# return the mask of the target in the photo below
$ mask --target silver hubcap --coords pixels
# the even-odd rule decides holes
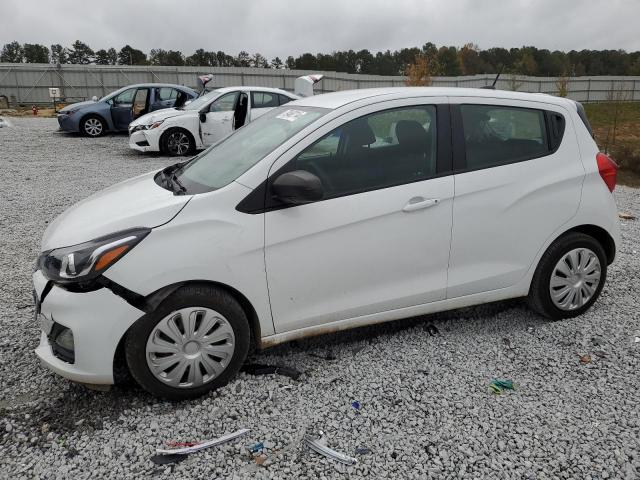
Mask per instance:
[[[601,274],[601,266],[597,255],[591,250],[584,248],[579,248],[570,251],[557,263],[552,273],[550,283],[550,290],[551,298],[556,307],[562,310],[573,310],[584,306],[594,295],[600,282]]]
[[[100,135],[103,129],[102,124],[98,119],[94,118],[90,118],[85,121],[85,130],[88,135],[92,136],[96,136]]]
[[[189,139],[185,133],[179,132],[175,132],[170,135],[168,139],[168,150],[173,154],[178,155],[182,155],[186,154],[189,150],[190,144]]]
[[[223,372],[231,360],[235,347],[235,336],[230,323],[220,313],[205,307],[188,307],[173,312],[164,318],[155,326],[148,339],[146,347],[147,365],[154,376],[164,383],[177,388],[194,388],[210,382]]]

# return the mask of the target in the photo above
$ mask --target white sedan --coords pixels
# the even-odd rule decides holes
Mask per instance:
[[[173,156],[180,156],[193,154],[195,150],[200,150],[215,144],[235,130],[249,123],[274,108],[305,96],[313,95],[313,85],[321,79],[321,74],[297,78],[296,83],[296,94],[280,89],[261,87],[227,87],[214,90],[180,108],[165,109],[142,116],[129,125],[130,147],[141,152],[161,152]]]

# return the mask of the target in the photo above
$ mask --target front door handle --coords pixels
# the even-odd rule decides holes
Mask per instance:
[[[406,212],[410,212],[427,208],[440,204],[440,200],[432,198],[426,199],[422,197],[415,197],[410,199],[408,203],[404,206],[403,211]]]

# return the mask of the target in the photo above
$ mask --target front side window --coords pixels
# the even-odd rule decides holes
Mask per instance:
[[[124,91],[116,96],[113,100],[115,105],[121,106],[124,105],[132,105],[134,97],[136,93],[136,89],[132,88]]]
[[[210,108],[210,112],[225,112],[232,111],[235,109],[238,92],[233,92],[224,95],[217,99],[211,104]]]
[[[279,106],[278,98],[277,94],[273,93],[265,92],[251,92],[252,100],[252,107],[257,109],[262,108],[271,108]]]
[[[188,194],[202,193],[224,187],[233,181],[278,147],[303,129],[323,116],[328,110],[319,108],[301,107],[294,109],[289,109],[285,106],[270,111],[238,130],[216,145],[206,150],[184,166],[176,171],[177,178]]]
[[[300,153],[285,167],[286,171],[305,170],[319,177],[323,184],[326,199],[423,180],[436,175],[436,107],[426,106],[404,107],[375,113],[356,119],[344,124],[328,134]]]
[[[472,170],[486,168],[540,157],[549,154],[544,111],[535,109],[515,107],[480,105],[460,105],[466,151],[466,168]]]

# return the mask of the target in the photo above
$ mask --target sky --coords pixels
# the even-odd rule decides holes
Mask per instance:
[[[0,0],[0,46],[14,40],[24,43],[61,44],[66,47],[79,38],[95,50],[112,47],[119,49],[126,44],[147,52],[152,48],[179,50],[188,55],[198,48],[236,55],[241,50],[261,53],[269,58],[306,53],[329,53],[336,50],[367,49],[373,52],[419,46],[427,43],[461,46],[471,41],[483,49],[499,46],[507,48],[528,45],[554,50],[609,49],[640,50],[640,0],[207,0],[108,0],[104,1],[70,0]]]

